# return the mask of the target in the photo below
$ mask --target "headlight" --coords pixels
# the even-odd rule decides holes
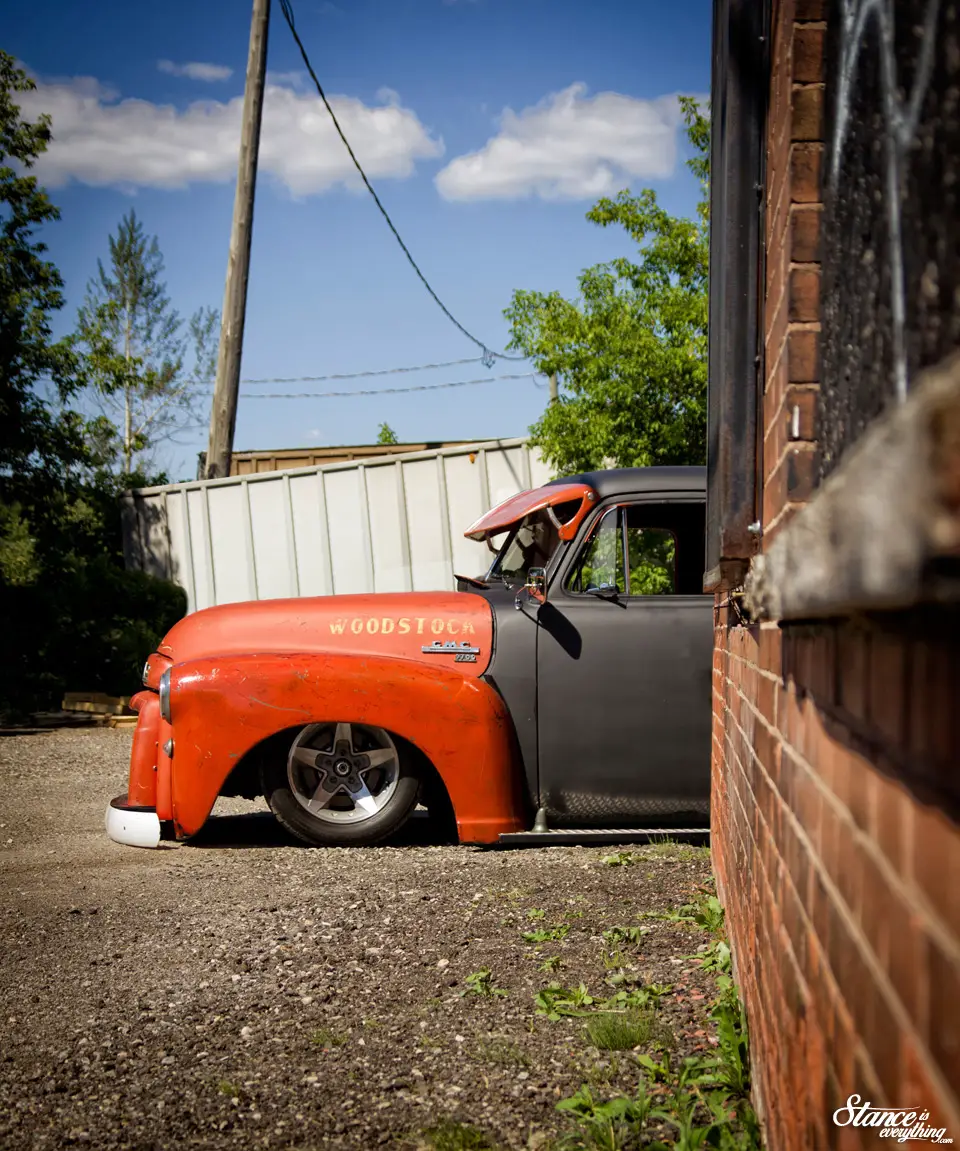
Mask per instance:
[[[166,723],[171,723],[170,701],[171,679],[171,672],[168,668],[160,678],[159,689],[159,704],[161,717]]]

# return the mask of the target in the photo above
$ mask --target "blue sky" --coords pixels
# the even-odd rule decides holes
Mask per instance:
[[[491,348],[503,349],[508,335],[502,313],[515,287],[574,292],[579,269],[630,250],[623,234],[588,224],[584,213],[601,193],[652,186],[670,210],[692,214],[698,190],[683,166],[683,142],[672,96],[709,90],[710,0],[371,0],[294,0],[298,29],[356,151],[422,269],[457,318]],[[82,6],[62,0],[35,0],[6,13],[3,46],[37,77],[41,87],[25,108],[51,111],[55,141],[38,171],[63,214],[45,238],[67,281],[68,305],[59,327],[70,328],[84,287],[121,215],[132,205],[164,252],[169,293],[182,314],[222,302],[250,12],[248,3],[133,5],[115,0]],[[330,129],[274,0],[242,376],[255,378],[358,372],[479,356],[422,289],[365,192],[358,191],[342,145]],[[372,442],[383,419],[406,441],[521,436],[546,403],[545,386],[526,379],[403,395],[311,400],[240,399],[236,449]],[[432,372],[334,384],[243,388],[243,392],[343,390],[436,383],[523,371],[525,366],[500,362],[489,372],[478,363]],[[191,477],[207,435],[201,431],[180,447],[167,447],[164,461],[176,478]]]

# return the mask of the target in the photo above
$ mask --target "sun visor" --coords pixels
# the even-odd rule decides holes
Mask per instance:
[[[529,515],[544,510],[553,518],[561,539],[569,540],[575,535],[580,523],[591,507],[595,505],[597,497],[593,489],[583,483],[568,483],[547,486],[519,493],[509,498],[488,512],[472,525],[464,534],[466,538],[482,542],[513,527]],[[578,505],[572,516],[564,515],[562,522],[552,510],[558,505],[574,503]]]

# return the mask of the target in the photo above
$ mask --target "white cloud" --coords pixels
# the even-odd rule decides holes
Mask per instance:
[[[447,200],[512,199],[536,195],[544,199],[591,199],[617,190],[635,178],[663,178],[673,174],[677,153],[676,137],[681,118],[676,96],[646,100],[609,92],[588,96],[585,84],[576,83],[517,113],[507,108],[500,117],[500,130],[480,150],[454,158],[435,178],[439,193]]]
[[[166,59],[162,59],[157,61],[157,67],[159,71],[175,76],[185,77],[189,79],[206,82],[216,82],[228,80],[233,75],[233,70],[225,66],[201,62],[189,62],[181,65]]]
[[[38,84],[37,90],[18,99],[29,118],[47,111],[52,117],[53,141],[34,167],[35,174],[49,186],[61,186],[73,180],[95,186],[182,188],[194,182],[230,181],[235,175],[238,155],[242,95],[226,101],[198,100],[181,109],[137,99],[120,99],[119,94],[90,78]],[[280,180],[293,195],[317,193],[338,184],[360,188],[359,177],[319,97],[270,83],[266,89],[259,162],[260,172]],[[444,145],[390,92],[375,106],[347,96],[329,98],[354,152],[371,178],[408,178],[418,160],[441,156]]]
[[[298,89],[303,86],[305,77],[304,73],[295,70],[286,72],[276,72],[268,71],[266,74],[266,84],[285,87],[290,87]]]

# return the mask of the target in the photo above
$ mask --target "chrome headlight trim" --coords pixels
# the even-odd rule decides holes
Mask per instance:
[[[161,676],[159,684],[159,702],[160,714],[163,720],[168,723],[171,723],[170,703],[171,681],[171,669],[167,668]]]
[[[145,662],[142,673],[141,681],[143,686],[147,686],[150,669],[150,661],[148,658]]]

